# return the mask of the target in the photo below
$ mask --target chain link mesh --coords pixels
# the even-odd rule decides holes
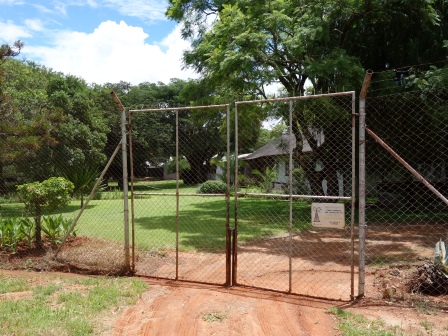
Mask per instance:
[[[124,249],[122,173],[121,153],[115,157],[96,191],[90,195],[92,189],[110,157],[120,143],[120,136],[110,135],[104,142],[104,150],[100,158],[94,156],[99,154],[89,149],[91,145],[81,134],[64,134],[55,138],[54,143],[43,144],[36,150],[20,157],[9,160],[4,157],[2,171],[6,189],[0,196],[0,238],[2,250],[0,261],[2,268],[60,269],[102,274],[120,274],[124,272]],[[18,191],[18,186],[31,183],[44,183],[54,177],[63,177],[73,183],[74,189],[68,204],[53,209],[47,205],[54,192],[51,185],[47,185],[45,191],[41,191],[35,186],[36,194],[40,192],[41,198],[36,197],[25,206],[24,197]],[[67,237],[65,244],[61,249],[56,260],[53,260],[54,253],[84,206],[83,212],[72,232]],[[38,245],[36,228],[40,223],[41,229],[42,246]],[[89,162],[102,162],[98,166]],[[62,196],[53,194],[57,198]]]
[[[367,224],[366,237],[366,256],[367,272],[376,274],[375,281],[383,286],[381,293],[384,298],[403,299],[406,293],[447,294],[448,282],[443,280],[444,275],[434,269],[435,247],[437,242],[442,241],[448,245],[448,216],[446,198],[448,194],[448,186],[446,178],[446,166],[448,151],[448,121],[447,117],[448,101],[448,89],[444,87],[412,91],[403,83],[394,81],[394,87],[370,93],[366,103],[366,124],[367,128],[366,141],[366,220]],[[403,279],[410,268],[413,278]],[[432,191],[425,183],[433,187],[439,195]],[[366,296],[374,295],[367,290]],[[408,288],[404,288],[403,283],[407,283]],[[418,175],[413,174],[411,170],[415,171]],[[399,92],[391,94],[387,92]]]
[[[303,97],[273,99],[268,101],[240,101],[230,110],[227,105],[198,108],[155,109],[146,113],[130,113],[130,142],[135,135],[143,139],[152,132],[149,154],[137,145],[130,144],[131,184],[130,198],[132,266],[138,274],[164,278],[222,284],[235,284],[325,298],[346,300],[357,295],[358,231],[352,199],[353,184],[353,134],[354,93],[343,93]],[[391,279],[410,265],[417,265],[419,276],[438,273],[433,270],[436,243],[441,241],[448,245],[446,164],[448,155],[447,114],[448,88],[416,90],[398,90],[396,94],[370,93],[367,99],[366,212],[366,252],[367,274],[376,274],[367,286],[375,286],[379,277],[386,278],[382,298],[397,290]],[[101,166],[91,169],[88,162],[98,153],[89,152],[86,140],[80,135],[50,143],[23,157],[2,160],[3,190],[0,200],[2,250],[1,267],[14,267],[10,261],[18,256],[22,267],[37,267],[35,256],[51,264],[48,251],[53,251],[75,219],[108,159],[110,163],[103,180],[77,222],[75,228],[58,255],[58,260],[65,267],[99,273],[119,273],[124,271],[123,182],[119,127],[107,139]],[[36,213],[25,207],[17,192],[17,185],[42,180],[53,176],[63,176],[75,183],[75,192],[69,204],[56,210],[41,209],[43,246],[37,249],[33,243]],[[414,292],[446,294],[446,287],[442,282],[432,285],[412,280],[409,284]],[[343,216],[342,228],[320,228],[327,206],[337,205],[335,224]],[[422,176],[418,179],[400,160],[405,162]],[[366,296],[375,295],[371,287],[366,287]],[[21,241],[14,244],[13,235],[21,235]],[[426,181],[435,189],[436,193],[426,186]],[[389,267],[385,277],[382,266]],[[231,121],[226,125],[228,111]]]
[[[177,279],[197,282],[223,284],[227,281],[226,276],[226,239],[228,222],[229,200],[226,183],[212,183],[208,186],[207,181],[217,182],[216,164],[223,166],[222,159],[226,153],[227,136],[220,133],[222,122],[226,120],[227,110],[225,105],[218,107],[204,107],[195,109],[153,110],[143,112],[139,118],[151,118],[151,114],[162,114],[165,120],[169,120],[172,146],[163,159],[155,158],[147,162],[147,169],[154,172],[141,176],[134,176],[133,186],[135,198],[134,205],[135,228],[136,272],[143,275],[172,279]]]
[[[273,101],[267,104],[242,102],[238,107],[238,125],[243,125],[256,109],[278,117],[262,120],[258,126],[246,127],[239,126],[238,141],[239,164],[238,173],[239,190],[237,207],[238,217],[237,280],[238,284],[295,293],[309,296],[348,300],[351,292],[351,226],[352,206],[350,200],[352,192],[352,134],[351,119],[353,94],[346,94]],[[342,228],[326,228],[317,226],[326,220],[336,222],[343,218]],[[325,206],[341,206],[342,211],[331,215],[333,219],[326,219]],[[251,142],[251,134],[254,130],[262,135],[258,143]]]

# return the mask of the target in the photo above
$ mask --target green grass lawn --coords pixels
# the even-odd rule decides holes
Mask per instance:
[[[8,294],[13,295],[16,291],[28,294],[23,297],[16,299],[7,296],[0,299],[0,335],[86,335],[103,334],[107,332],[111,332],[110,328],[102,323],[112,311],[117,311],[128,305],[133,305],[147,288],[146,284],[138,279],[124,278],[59,277],[50,275],[26,276],[7,276],[0,273],[0,294]]]
[[[225,248],[226,222],[226,207],[225,196],[211,197],[181,196],[179,202],[179,249],[184,250],[211,251],[221,251]],[[159,195],[135,196],[134,209],[134,235],[137,248],[148,250],[174,249],[176,240],[176,196]],[[239,241],[243,241],[278,234],[287,233],[289,228],[289,204],[288,200],[249,198],[241,198],[238,204],[239,222]],[[123,200],[119,198],[121,194],[114,191],[102,192],[101,198],[92,200],[82,215],[76,227],[77,235],[99,237],[120,242],[124,242],[124,219]],[[137,183],[134,188],[139,192],[162,193],[175,193],[175,181],[161,181],[148,183]],[[306,203],[294,202],[294,230],[303,230],[309,226],[310,218],[310,205]],[[23,205],[19,203],[1,204],[0,213],[2,217],[19,217],[24,215]],[[67,218],[74,219],[78,213],[80,205],[78,200],[74,200],[70,205],[56,212]],[[197,192],[195,187],[181,185],[179,189],[181,194],[188,194]],[[234,227],[234,201],[232,197],[230,208],[230,226]],[[129,216],[131,223],[132,219],[131,202],[129,202],[130,209]]]
[[[145,250],[155,250],[174,249],[176,241],[176,197],[156,194],[175,194],[175,181],[158,181],[154,182],[138,182],[133,186],[137,193],[155,193],[155,195],[136,195],[134,205],[134,234],[136,247]],[[226,202],[223,196],[216,197],[182,196],[182,194],[195,194],[197,187],[186,186],[181,183],[178,188],[181,195],[179,202],[179,249],[184,250],[211,251],[223,251],[225,247],[226,223]],[[287,233],[289,229],[289,201],[285,199],[241,197],[238,202],[238,240],[242,242],[257,238]],[[111,191],[103,191],[98,198],[91,201],[76,226],[76,233],[81,236],[89,236],[103,238],[119,242],[124,242],[124,215],[122,193],[112,189]],[[370,225],[375,222],[400,223],[410,224],[423,221],[448,220],[448,212],[405,212],[394,209],[366,209]],[[311,220],[310,203],[295,201],[293,205],[293,228],[294,232],[309,229]],[[19,217],[24,215],[24,206],[19,203],[1,203],[0,208],[0,217]],[[73,200],[71,204],[57,212],[67,218],[74,219],[80,210],[80,200]],[[232,196],[230,207],[230,226],[234,228],[234,200]],[[129,202],[130,209],[129,214],[130,224],[132,221],[131,201]],[[349,222],[349,207],[347,207],[346,221]]]
[[[216,251],[224,249],[226,229],[226,205],[224,197],[202,197],[186,196],[179,199],[179,246],[181,250]],[[134,207],[134,234],[137,248],[147,250],[174,249],[176,240],[176,198],[172,196],[151,196],[135,200]],[[284,200],[265,200],[249,198],[239,200],[239,240],[242,241],[289,232],[289,203]],[[123,225],[124,217],[122,200],[93,200],[83,214],[76,229],[78,235],[85,235],[105,238],[118,241],[123,241],[124,233]],[[294,230],[300,230],[308,227],[310,214],[309,204],[295,203],[294,208],[295,219],[294,224]],[[76,213],[71,205],[63,215],[75,217]],[[230,206],[231,227],[234,225],[233,199]]]

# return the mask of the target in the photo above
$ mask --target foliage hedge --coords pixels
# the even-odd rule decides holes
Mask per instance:
[[[227,189],[227,185],[224,182],[220,181],[214,181],[210,180],[205,182],[201,185],[197,191],[197,193],[202,194],[222,194],[226,193]]]

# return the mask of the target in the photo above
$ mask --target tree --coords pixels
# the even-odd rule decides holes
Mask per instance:
[[[4,44],[0,46],[0,111],[2,116],[0,120],[0,153],[3,154],[5,145],[6,138],[9,132],[10,126],[6,116],[6,111],[8,108],[8,98],[5,92],[3,84],[5,73],[5,71],[3,67],[6,60],[9,58],[17,56],[20,52],[24,45],[24,43],[18,40],[11,46],[8,44]],[[1,159],[2,155],[1,154],[0,161],[0,194],[7,192],[5,181],[3,176],[4,160]]]
[[[35,225],[35,247],[40,249],[43,247],[42,240],[42,235],[41,218],[44,210],[55,210],[68,204],[70,200],[70,195],[74,188],[73,183],[61,177],[53,177],[40,183],[36,182],[17,186],[17,190],[20,198],[25,205],[28,212],[34,217]]]
[[[367,101],[367,108],[369,112],[368,126],[403,158],[410,165],[431,182],[444,181],[444,168],[448,160],[448,139],[446,135],[448,131],[448,66],[440,67],[423,65],[404,69],[403,74],[406,74],[399,80],[392,80],[396,75],[391,71],[385,72],[380,83],[374,83],[374,88],[384,94],[378,95],[377,91]],[[386,151],[380,145],[372,145],[369,150],[370,155],[366,157],[369,173],[381,180],[400,180],[406,177],[412,180],[412,176]],[[406,200],[410,202],[418,197],[420,190],[412,197],[407,194]],[[386,128],[384,120],[388,120]],[[428,196],[427,202],[432,202]]]
[[[189,110],[179,111],[179,154],[185,157],[190,165],[190,172],[185,173],[181,178],[188,184],[196,184],[205,182],[210,168],[210,161],[216,155],[221,156],[226,150],[226,138],[222,136],[221,130],[226,124],[226,107],[221,108]],[[180,98],[184,101],[190,102],[190,107],[197,105],[211,105],[216,102],[216,97],[210,86],[204,82],[192,80],[185,82],[179,94]]]
[[[102,85],[96,84],[92,85],[92,90],[94,97],[94,102],[95,106],[98,110],[102,111],[104,120],[107,126],[108,131],[106,135],[106,142],[103,151],[106,157],[110,158],[121,140],[121,111],[117,107],[116,103],[111,98],[111,92],[115,92],[122,102],[124,101],[131,87],[131,84],[123,81],[118,83],[107,83]],[[122,160],[121,155],[117,155],[117,156],[110,166],[103,182],[106,187],[108,187],[108,181],[112,179],[118,181],[118,186],[121,190],[123,187]],[[106,164],[104,163],[99,170],[103,170]],[[124,103],[127,109],[129,106]]]
[[[87,85],[84,80],[74,76],[57,74],[50,75],[47,93],[51,102],[57,107],[61,108],[65,116],[65,120],[54,135],[58,142],[54,149],[53,161],[57,172],[67,172],[67,169],[76,169],[81,166],[95,170],[106,161],[106,157],[104,153],[104,148],[106,143],[108,128],[106,121],[103,115],[104,113],[95,103],[95,93]]]
[[[170,157],[174,157],[175,148],[174,133],[175,128],[174,113],[138,113],[133,115],[133,142],[134,164],[136,175],[142,175],[146,173],[147,165],[157,166],[168,161]],[[145,82],[131,88],[128,95],[124,96],[124,102],[130,109],[153,108],[176,107],[180,105],[179,97],[179,93],[183,84],[182,80],[172,79],[169,84],[160,83],[151,83]]]
[[[63,119],[60,109],[56,108],[49,102],[45,89],[47,82],[46,72],[33,62],[22,62],[12,59],[5,59],[0,66],[0,89],[1,93],[0,108],[0,193],[7,192],[4,182],[4,174],[6,170],[11,177],[20,177],[20,171],[30,174],[29,165],[35,160],[38,150],[44,146],[51,146],[55,144],[55,138],[51,135]]]
[[[225,152],[226,143],[222,135],[225,122],[226,108],[205,110],[201,109],[179,111],[179,155],[187,160],[189,168],[182,171],[183,182],[194,184],[204,182],[207,178],[207,174],[210,167],[210,160],[214,155]],[[128,92],[122,96],[121,102],[129,109],[152,108],[161,108],[185,106],[191,107],[216,103],[220,98],[206,83],[193,80],[186,81],[173,78],[168,84],[160,83],[142,83],[136,86],[130,86]],[[168,111],[163,113],[139,113],[133,114],[132,123],[134,163],[135,170],[139,175],[139,169],[145,167],[148,162],[153,166],[168,162],[175,154],[175,147],[176,141],[175,137],[176,121],[175,114]]]
[[[331,0],[312,1],[308,0],[275,0],[262,2],[250,0],[233,1],[211,0],[171,0],[167,13],[168,17],[183,24],[183,37],[192,39],[192,48],[184,53],[184,62],[217,86],[231,87],[241,93],[254,93],[267,97],[264,86],[275,81],[280,82],[290,96],[304,95],[305,83],[309,80],[316,91],[335,92],[344,89],[359,89],[365,68],[390,65],[396,67],[444,54],[442,41],[448,24],[437,20],[444,17],[443,1],[416,0],[407,2],[396,0],[387,1],[377,0],[354,1],[350,0],[337,1]],[[296,104],[292,127],[296,139],[301,139],[303,135],[312,149],[312,155],[303,156],[298,145],[295,151],[295,160],[302,166],[315,194],[322,194],[321,179],[325,176],[329,182],[331,192],[337,192],[337,167],[333,164],[335,157],[328,139],[332,137],[337,140],[336,134],[328,133],[343,122],[340,107],[327,101],[319,113],[327,115],[333,123],[318,124],[309,122],[315,120],[312,107],[305,104]],[[323,146],[319,145],[319,137],[313,136],[311,130],[323,133],[326,139]],[[324,172],[315,172],[316,163],[327,157],[327,164],[323,164]],[[287,120],[285,110],[279,110],[279,116]],[[403,22],[413,29],[405,29],[397,22]]]
[[[258,176],[260,180],[259,183],[262,193],[263,192],[269,193],[272,189],[273,188],[273,184],[278,177],[278,171],[276,167],[275,166],[271,168],[270,167],[266,167],[265,172],[263,173],[256,169],[252,171],[252,174]]]

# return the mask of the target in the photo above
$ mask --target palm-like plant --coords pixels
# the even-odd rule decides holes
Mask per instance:
[[[62,173],[62,176],[74,184],[74,193],[79,195],[81,202],[80,206],[83,207],[84,198],[84,194],[93,188],[94,185],[99,174],[98,170],[94,168],[88,167],[84,167],[76,168],[72,167],[71,169],[66,171]]]
[[[278,171],[276,167],[275,166],[271,168],[270,167],[266,167],[265,172],[264,174],[260,172],[260,171],[256,169],[251,171],[253,174],[258,176],[261,178],[260,185],[262,192],[266,192],[267,193],[271,191],[273,187],[273,182],[275,182],[278,177]]]

